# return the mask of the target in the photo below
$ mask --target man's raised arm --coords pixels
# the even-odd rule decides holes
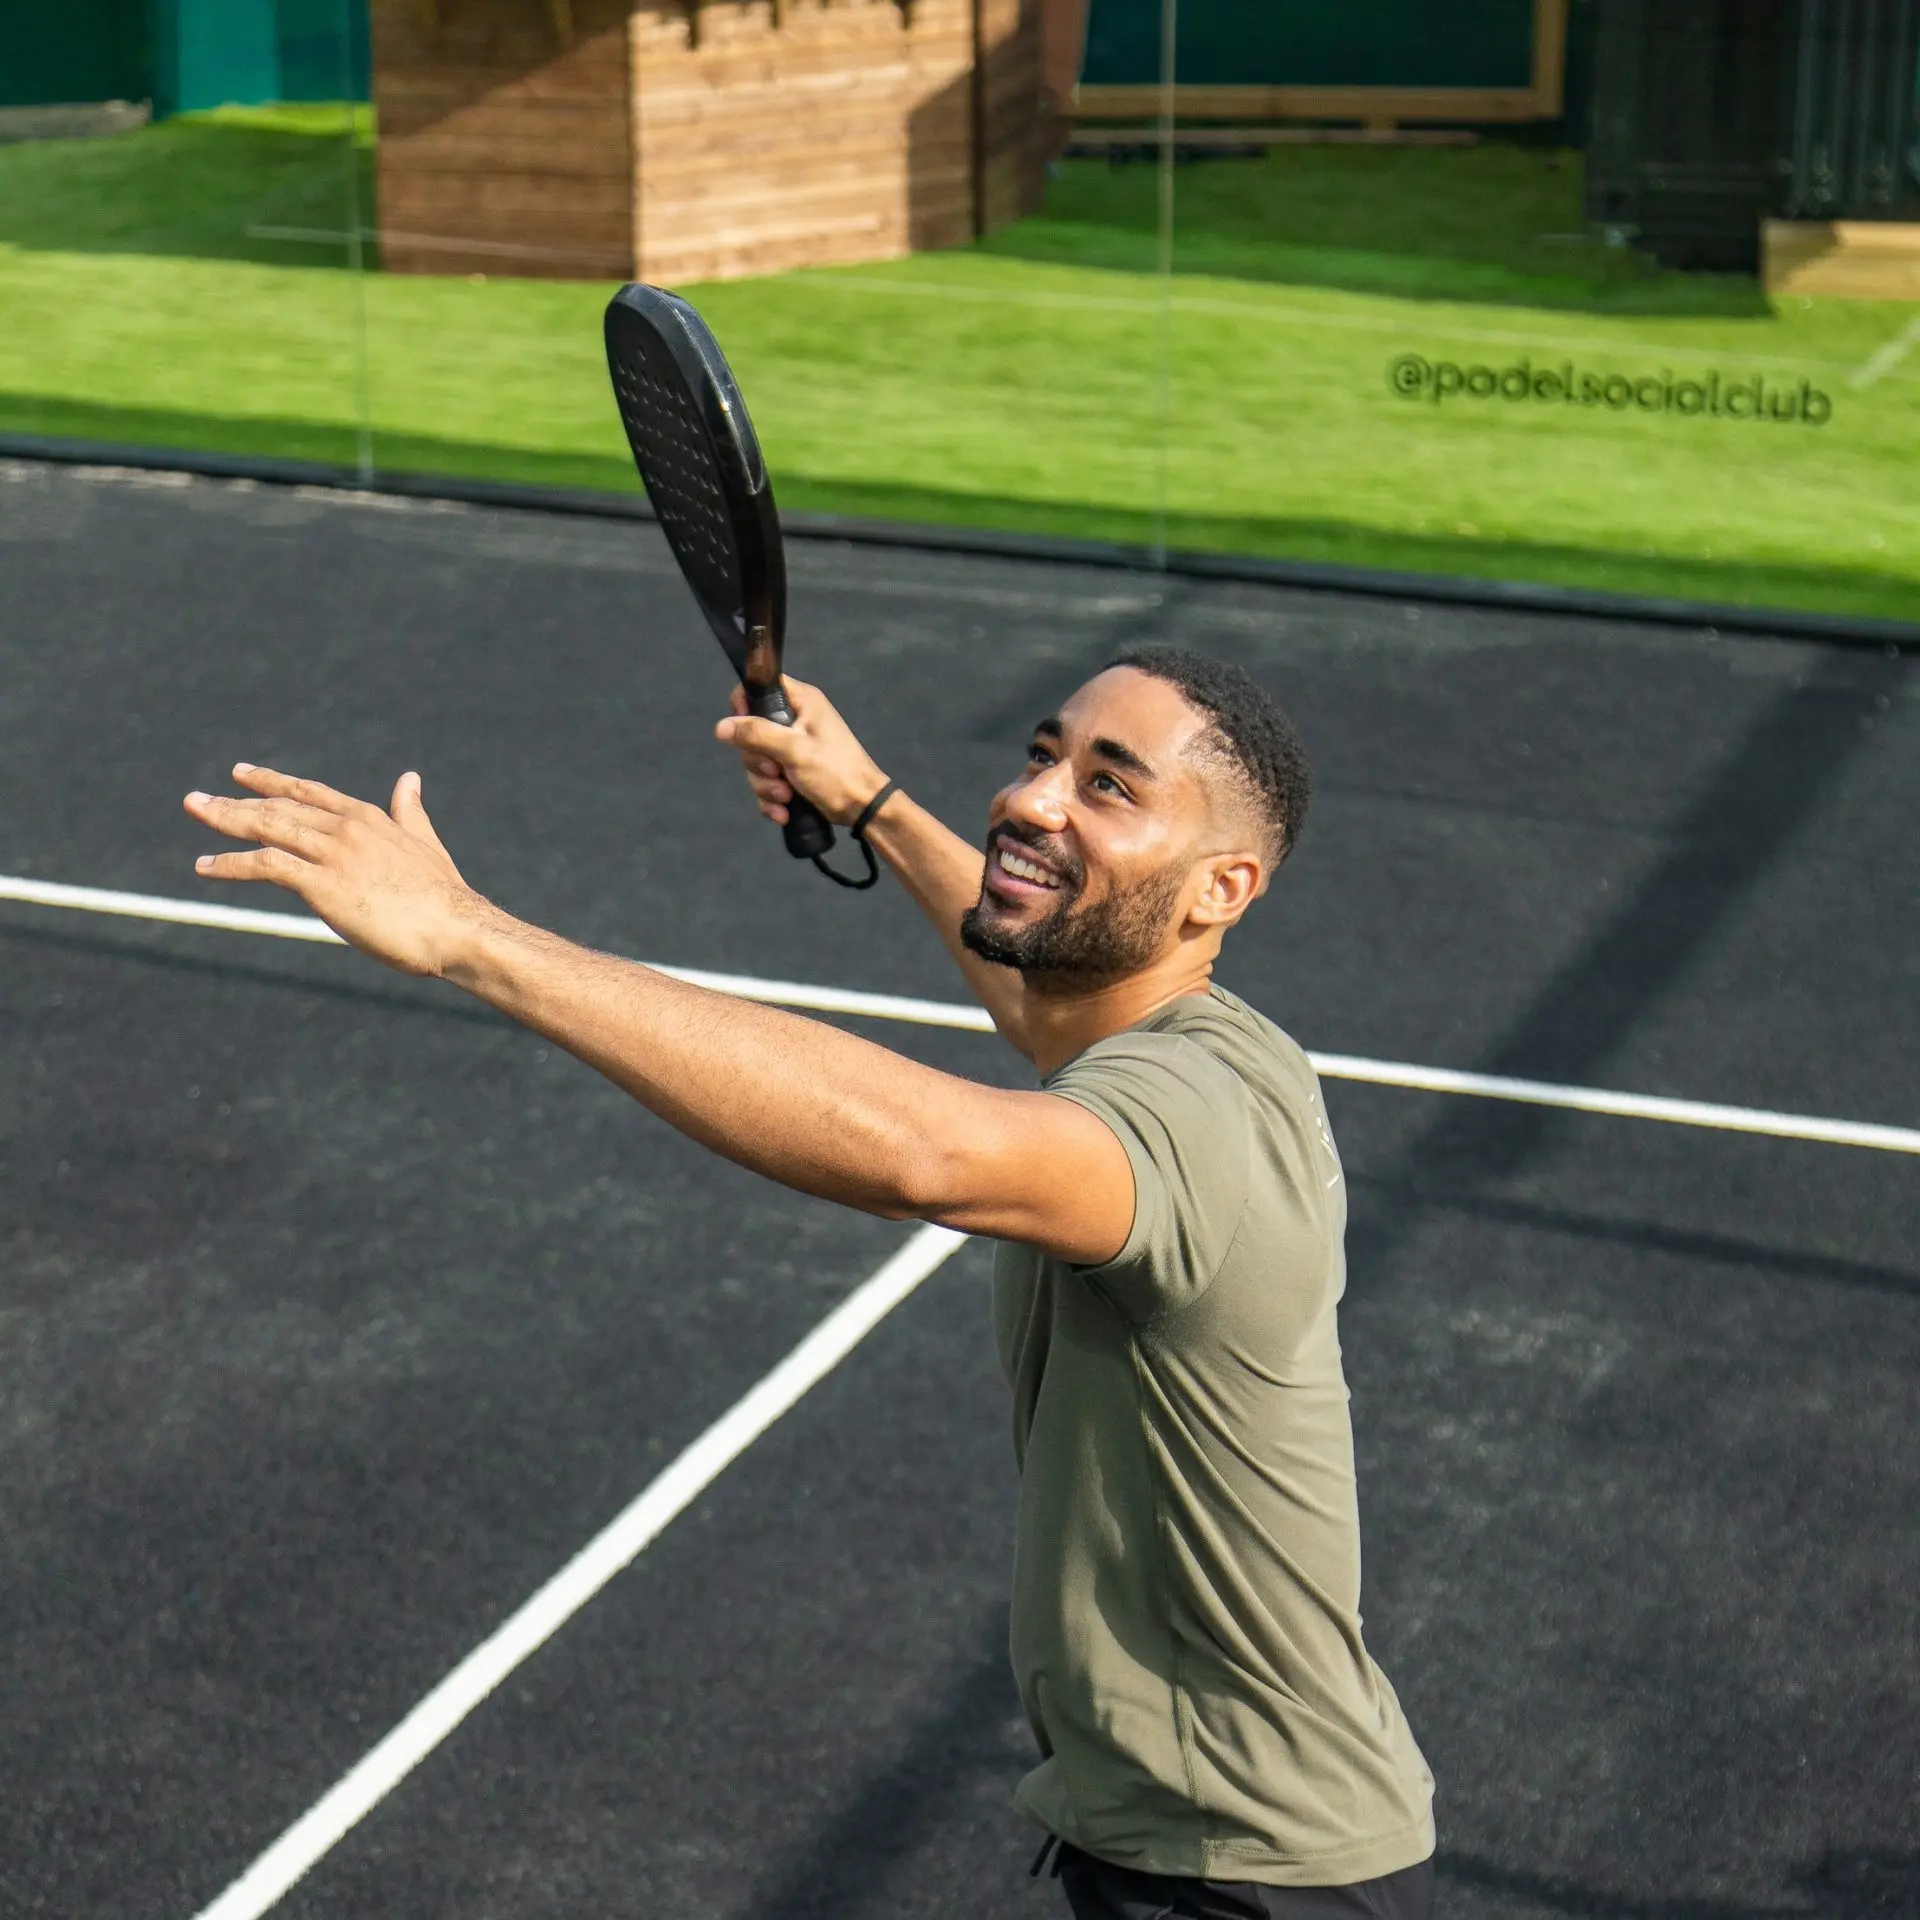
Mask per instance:
[[[891,796],[866,831],[867,841],[887,862],[934,927],[1001,1035],[1023,1055],[1032,1057],[1025,1028],[1023,985],[1018,972],[983,960],[964,946],[959,933],[961,917],[979,899],[985,863],[984,851],[960,838],[903,791]],[[796,721],[791,728],[744,716],[744,697],[735,692],[736,717],[718,724],[717,736],[738,749],[760,809],[770,820],[785,822],[787,802],[797,788],[839,826],[850,824],[888,780],[819,688],[788,678],[785,683]]]
[[[402,776],[389,813],[316,784],[242,764],[234,777],[258,799],[187,796],[192,817],[254,849],[204,857],[197,869],[210,878],[271,881],[292,891],[351,944],[401,971],[449,979],[575,1054],[689,1137],[788,1186],[886,1216],[929,1219],[969,1232],[1023,1241],[1079,1264],[1112,1258],[1130,1233],[1135,1191],[1126,1152],[1103,1121],[1056,1095],[995,1090],[931,1069],[825,1024],[708,992],[516,921],[466,885],[425,815],[417,775]]]

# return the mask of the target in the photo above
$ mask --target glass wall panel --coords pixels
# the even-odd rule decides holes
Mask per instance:
[[[0,20],[0,430],[625,491],[634,485],[605,384],[598,316],[611,289],[635,276],[690,292],[735,358],[788,508],[1837,611],[1910,615],[1920,562],[1910,463],[1920,421],[1920,0],[1751,11],[1730,27],[1702,0],[1615,12],[1579,0],[1379,1],[1272,9],[1223,0],[729,0],[90,0]]]
[[[523,484],[629,490],[635,483],[612,404],[601,339],[601,316],[610,293],[631,275],[633,255],[626,9],[614,0],[377,0],[372,10],[373,76],[380,137],[368,226],[379,270],[367,282],[369,401],[377,466]]]
[[[1556,0],[1414,8],[1389,0],[1260,10],[1233,0],[1179,0],[1168,537],[1174,545],[1361,566],[1912,619],[1920,600],[1920,225],[1920,152],[1913,104],[1920,71],[1920,8],[1909,5],[1736,10],[1694,4],[1602,10]],[[1095,0],[1117,28],[1102,57],[1134,61],[1175,0]],[[1142,182],[1127,217],[1144,237],[1151,212]]]
[[[0,433],[354,462],[365,450],[359,274],[372,149],[363,0],[173,0],[149,9],[112,0],[86,0],[72,8],[8,8],[0,22],[0,421]]]
[[[1054,157],[1071,129],[1044,89],[1068,104],[1079,55],[1080,11],[1035,0],[756,0],[745,6],[621,0],[444,0],[438,11],[382,0],[374,9],[380,273],[367,286],[375,454],[379,464],[626,491],[634,485],[601,360],[600,310],[622,279],[639,278],[688,294],[719,333],[768,449],[782,509],[1146,540],[1159,481],[1160,353],[1156,244],[1116,223],[1105,163]],[[1153,178],[1150,156],[1126,168],[1122,191]]]

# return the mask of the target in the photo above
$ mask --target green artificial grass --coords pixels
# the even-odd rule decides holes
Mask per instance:
[[[1407,147],[1295,147],[1276,150],[1265,161],[1219,160],[1184,165],[1176,173],[1175,273],[1341,288],[1417,300],[1448,299],[1615,312],[1761,314],[1766,305],[1754,281],[1739,276],[1671,274],[1624,247],[1606,245],[1585,231],[1578,154],[1492,142],[1462,151]],[[1158,267],[1158,175],[1153,164],[1079,161],[1058,169],[1043,212],[988,240],[983,249],[1000,255],[1150,273]]]
[[[1580,231],[1578,156],[1494,142],[1471,149],[1296,149],[1181,168],[1174,276],[1156,275],[1152,169],[1074,161],[1059,170],[1043,213],[972,249],[690,289],[728,347],[761,427],[784,506],[1191,547],[1889,616],[1920,618],[1920,312],[1897,304],[1763,300],[1749,280],[1668,273]],[[313,108],[198,117],[110,139],[0,150],[0,428],[352,462],[367,431],[380,467],[623,490],[634,485],[600,361],[605,284],[350,273],[339,232],[350,187],[368,205],[369,139],[334,111]],[[1519,381],[1582,376],[1818,387],[1832,416],[1822,425],[1703,417],[1538,399],[1397,397],[1388,377],[1408,357]]]
[[[368,108],[321,104],[227,109],[180,117],[111,138],[30,142],[0,147],[0,245],[40,252],[122,252],[308,266],[347,258],[343,241],[327,246],[285,237],[288,231],[342,234],[350,205],[367,217],[373,205],[371,112]]]

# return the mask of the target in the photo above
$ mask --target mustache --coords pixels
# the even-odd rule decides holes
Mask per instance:
[[[994,841],[1003,838],[1014,841],[1031,851],[1061,879],[1063,894],[1075,895],[1084,888],[1086,876],[1084,863],[1057,837],[1008,819],[993,827],[987,836],[986,851],[990,859]]]

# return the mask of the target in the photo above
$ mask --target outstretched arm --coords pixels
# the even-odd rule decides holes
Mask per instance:
[[[258,799],[188,795],[187,811],[209,827],[257,848],[202,858],[198,871],[213,878],[271,881],[294,892],[353,945],[401,971],[449,979],[575,1054],[691,1138],[784,1184],[881,1215],[929,1219],[967,1231],[1027,1242],[1078,1264],[1112,1258],[1129,1235],[1135,1194],[1127,1155],[1106,1125],[1072,1102],[1044,1093],[1003,1092],[937,1072],[825,1024],[711,993],[516,921],[467,886],[426,818],[417,775],[402,776],[389,813],[316,784],[242,764],[234,777]]]
[[[888,779],[819,688],[788,678],[784,683],[796,718],[792,728],[745,716],[744,696],[735,690],[735,718],[720,722],[716,734],[739,752],[761,813],[782,824],[796,788],[839,826],[850,824]],[[933,925],[1003,1038],[1029,1058],[1021,977],[1016,971],[984,961],[964,946],[959,931],[961,917],[980,897],[984,866],[984,851],[960,838],[903,791],[892,796],[866,831],[869,844],[883,857]]]

